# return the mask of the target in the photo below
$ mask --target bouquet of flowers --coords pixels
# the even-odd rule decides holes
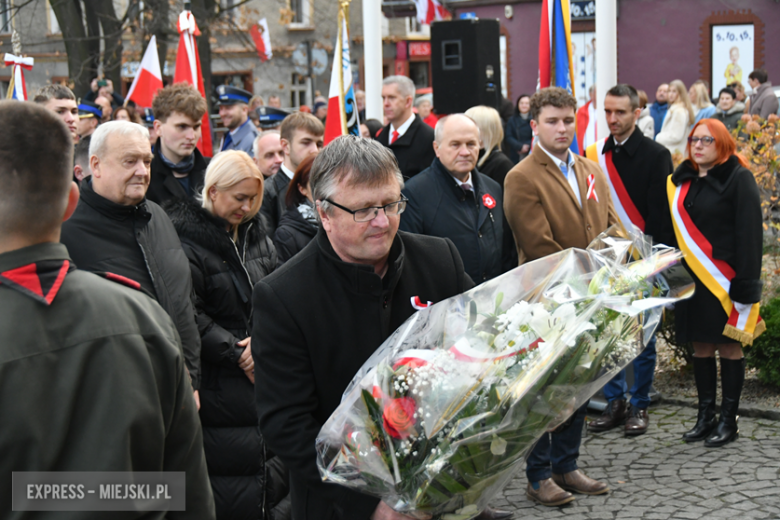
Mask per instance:
[[[398,512],[423,519],[440,514],[444,520],[464,520],[476,516],[519,469],[524,457],[541,435],[559,426],[641,351],[655,331],[665,306],[693,294],[693,281],[680,263],[681,252],[664,246],[653,246],[644,235],[613,228],[598,237],[586,250],[570,249],[524,265],[467,292],[421,310],[394,332],[363,366],[345,392],[342,402],[320,431],[316,444],[319,468],[324,481],[337,483],[379,497]]]

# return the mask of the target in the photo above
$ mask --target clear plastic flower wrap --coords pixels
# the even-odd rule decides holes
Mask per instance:
[[[418,311],[393,333],[365,363],[344,393],[342,402],[323,426],[316,441],[317,461],[323,480],[379,497],[398,512],[424,519],[436,514],[447,520],[469,519],[477,515],[522,466],[523,458],[542,434],[559,426],[643,349],[659,324],[664,307],[692,295],[694,283],[680,262],[682,254],[676,249],[652,245],[646,236],[614,227],[598,237],[586,250],[569,249],[524,265],[467,292]]]

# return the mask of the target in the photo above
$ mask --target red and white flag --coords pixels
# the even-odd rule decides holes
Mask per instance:
[[[156,36],[153,35],[145,52],[132,84],[125,99],[132,100],[140,107],[148,108],[152,106],[152,101],[157,91],[163,88],[162,75],[157,51]]]
[[[191,12],[185,10],[180,14],[177,25],[177,29],[180,34],[174,77],[174,83],[184,82],[193,85],[205,99],[206,97],[197,45],[195,37],[201,34],[198,28],[194,17]],[[206,157],[211,157],[213,153],[213,147],[211,137],[211,130],[208,112],[203,115],[201,138],[197,145],[202,154]]]
[[[429,25],[434,21],[443,20],[451,18],[451,14],[436,0],[414,0],[416,5],[417,19],[420,24]]]
[[[349,44],[349,38],[345,12],[340,8],[338,20],[341,29],[336,40],[329,93],[328,110],[325,125],[324,144],[326,145],[339,136],[350,134],[360,136],[360,125],[358,112],[354,94],[353,81]]]
[[[251,27],[250,32],[257,49],[258,55],[261,61],[264,62],[272,58],[272,49],[267,21],[265,17],[258,21],[258,23]]]

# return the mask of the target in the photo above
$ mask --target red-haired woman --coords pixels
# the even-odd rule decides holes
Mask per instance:
[[[696,425],[682,436],[686,442],[704,441],[707,447],[721,446],[738,438],[737,413],[744,377],[744,361],[741,343],[750,343],[765,327],[758,317],[758,303],[761,297],[762,217],[758,188],[744,158],[736,154],[736,143],[722,122],[712,119],[703,119],[695,125],[688,139],[687,158],[672,175],[668,187],[670,205],[679,247],[685,254],[685,264],[694,277],[696,289],[693,298],[676,304],[677,341],[694,343],[694,370],[699,402],[699,410]],[[720,356],[722,392],[720,420],[716,420],[715,411],[717,376],[715,351]]]

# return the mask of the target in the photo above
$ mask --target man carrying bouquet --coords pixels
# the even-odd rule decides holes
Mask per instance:
[[[531,99],[531,124],[537,143],[531,153],[508,173],[505,180],[504,211],[515,238],[520,265],[572,247],[585,249],[592,240],[618,220],[610,196],[608,184],[598,165],[573,153],[569,149],[574,139],[576,99],[564,89],[550,86],[535,93]],[[584,405],[562,426],[552,433],[543,436],[528,456],[526,473],[528,480],[527,497],[546,506],[558,506],[575,500],[571,492],[593,495],[609,492],[606,484],[587,477],[577,466],[586,409]]]
[[[635,124],[640,113],[638,93],[634,87],[624,84],[618,84],[607,92],[604,108],[611,135],[587,147],[586,157],[599,163],[609,184],[612,200],[622,224],[628,228],[635,226],[658,242],[670,245],[676,245],[666,195],[666,180],[673,170],[671,155],[667,148],[644,136]],[[607,431],[622,425],[626,435],[640,435],[646,433],[649,422],[647,408],[650,403],[649,392],[653,382],[656,357],[656,341],[654,335],[641,354],[633,361],[634,381],[631,391],[630,410],[626,402],[626,373],[622,371],[602,389],[608,404],[602,416],[588,424],[590,431]]]
[[[251,346],[256,365],[256,391],[260,428],[267,444],[289,468],[293,517],[299,520],[332,519],[355,520],[407,519],[376,498],[323,482],[316,466],[315,440],[322,426],[339,405],[342,394],[358,370],[390,334],[419,308],[419,302],[438,302],[474,287],[451,240],[398,232],[400,216],[407,204],[401,193],[403,179],[391,151],[374,141],[345,135],[328,144],[313,163],[309,182],[322,226],[314,240],[294,258],[255,286],[253,296],[254,313]],[[511,514],[487,509],[480,518],[508,518]]]

